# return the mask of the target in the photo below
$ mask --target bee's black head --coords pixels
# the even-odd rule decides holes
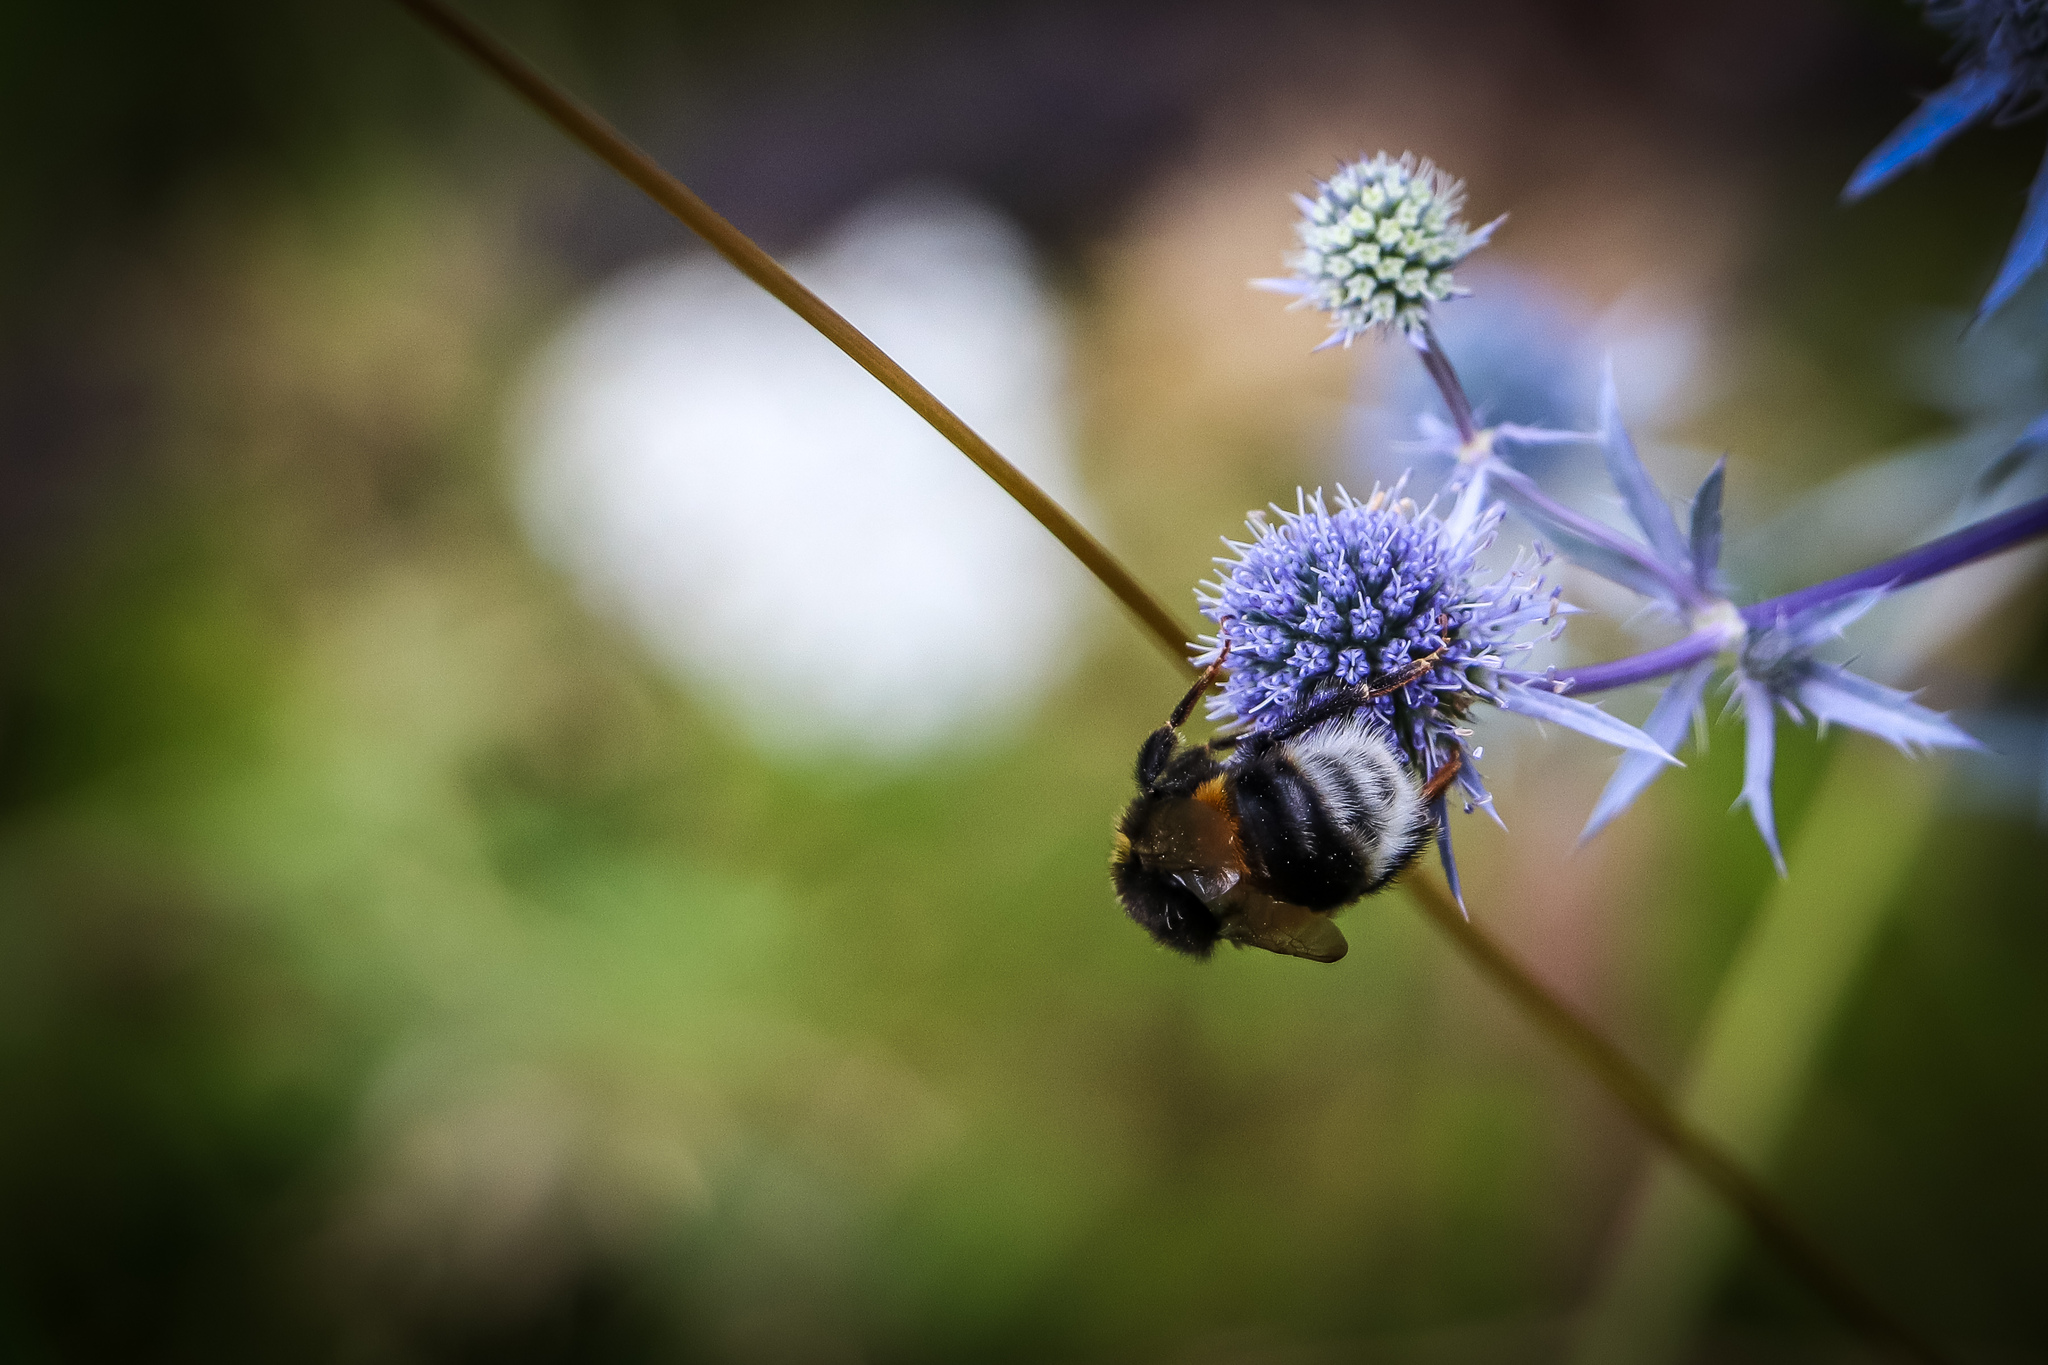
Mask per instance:
[[[1198,896],[1170,875],[1148,867],[1131,840],[1133,828],[1143,826],[1147,798],[1141,796],[1128,813],[1118,834],[1111,870],[1115,890],[1127,914],[1159,943],[1178,952],[1198,958],[1208,958],[1218,940],[1220,925],[1218,918]]]

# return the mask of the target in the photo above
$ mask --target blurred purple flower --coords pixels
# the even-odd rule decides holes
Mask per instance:
[[[1536,526],[1565,558],[1664,605],[1682,618],[1710,609],[1718,599],[1718,562],[1722,540],[1720,510],[1722,467],[1717,464],[1697,493],[1689,531],[1682,535],[1670,509],[1644,469],[1621,417],[1611,363],[1604,373],[1600,396],[1600,432],[1593,434],[1502,424],[1477,431],[1468,441],[1430,417],[1422,419],[1423,449],[1450,455],[1458,462],[1452,485],[1482,488],[1503,498]],[[1499,453],[1503,446],[1559,444],[1597,441],[1604,453],[1608,474],[1644,537],[1641,542],[1561,504]]]
[[[1772,624],[1748,629],[1736,673],[1736,688],[1751,735],[1743,796],[1781,874],[1786,870],[1775,831],[1769,795],[1770,745],[1756,736],[1770,733],[1773,703],[1795,722],[1812,715],[1823,733],[1830,723],[1872,734],[1909,753],[1935,748],[1976,749],[1981,743],[1943,716],[1917,704],[1910,695],[1881,685],[1812,656],[1815,649],[1841,636],[1844,628],[1888,595],[1885,589],[1871,589],[1778,618]]]
[[[1717,462],[1694,498],[1685,533],[1643,466],[1621,419],[1610,374],[1602,399],[1603,446],[1611,476],[1645,541],[1580,545],[1575,554],[1569,533],[1558,536],[1567,558],[1669,607],[1686,621],[1699,648],[1689,659],[1668,648],[1654,675],[1676,671],[1642,730],[1664,750],[1675,750],[1701,705],[1719,653],[1735,653],[1731,685],[1747,729],[1742,797],[1781,875],[1786,870],[1775,826],[1772,793],[1777,710],[1796,722],[1811,714],[1823,729],[1831,723],[1877,735],[1905,750],[1979,747],[1976,740],[1941,715],[1917,704],[1909,695],[1875,683],[1813,656],[1892,589],[1882,578],[1869,585],[1816,592],[1804,603],[1794,594],[1763,614],[1742,612],[1727,598],[1718,579],[1725,461]],[[1580,836],[1589,837],[1627,808],[1663,766],[1626,753]],[[1531,513],[1540,523],[1556,513],[1539,507]]]
[[[1957,35],[1956,77],[1933,94],[1860,164],[1843,192],[1845,200],[1857,201],[1932,154],[1953,137],[1989,114],[2002,124],[2016,121],[2039,111],[2048,101],[2048,4],[2042,0],[1924,0],[1928,21]],[[1998,274],[1976,312],[1979,320],[2004,304],[2048,257],[2048,161],[2029,190],[2026,208]]]

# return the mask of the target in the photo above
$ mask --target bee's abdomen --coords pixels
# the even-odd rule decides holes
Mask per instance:
[[[1278,897],[1315,909],[1335,908],[1378,889],[1410,862],[1426,842],[1434,826],[1415,781],[1385,738],[1361,722],[1327,726],[1269,752],[1236,773],[1240,830],[1249,865]]]
[[[1280,751],[1238,772],[1232,785],[1232,803],[1249,871],[1276,898],[1312,909],[1334,909],[1363,895],[1369,874],[1358,841],[1344,823],[1345,805],[1331,800],[1310,776]]]

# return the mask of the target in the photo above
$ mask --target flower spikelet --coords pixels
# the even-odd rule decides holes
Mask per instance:
[[[1429,674],[1371,704],[1387,732],[1419,772],[1433,772],[1455,752],[1468,761],[1459,776],[1469,801],[1484,804],[1488,798],[1463,748],[1465,713],[1476,700],[1498,701],[1502,684],[1528,676],[1505,668],[1505,658],[1534,646],[1520,637],[1541,626],[1553,637],[1563,626],[1560,589],[1545,584],[1537,555],[1526,555],[1498,581],[1476,583],[1476,558],[1494,537],[1503,509],[1463,499],[1446,520],[1400,496],[1398,486],[1360,502],[1339,488],[1333,508],[1323,495],[1298,495],[1296,511],[1250,517],[1251,541],[1227,542],[1235,557],[1221,560],[1222,578],[1197,591],[1202,612],[1221,627],[1195,662],[1213,662],[1225,638],[1232,644],[1225,689],[1210,701],[1211,717],[1261,728],[1277,724],[1323,690],[1372,683],[1427,655],[1442,652]]]
[[[1422,332],[1433,304],[1460,294],[1450,268],[1487,240],[1496,223],[1472,231],[1458,217],[1464,201],[1463,184],[1410,153],[1395,159],[1382,152],[1371,158],[1345,164],[1312,197],[1296,196],[1302,215],[1296,227],[1302,249],[1289,258],[1290,279],[1254,281],[1262,287],[1295,295],[1300,302],[1330,314],[1333,331],[1325,345],[1348,344],[1354,337],[1377,329],[1397,327],[1412,335]]]
[[[1924,7],[1930,22],[1955,34],[1959,42],[1958,66],[1990,69],[2006,74],[2010,82],[2003,98],[2006,118],[2021,118],[2039,108],[2044,94],[2048,94],[2048,0],[1926,0]]]
[[[1857,167],[1843,193],[1846,200],[1858,200],[1930,156],[1964,130],[1987,118],[2006,124],[2029,116],[2048,105],[2048,0],[1924,0],[1929,21],[1957,35],[1955,78],[1929,96]],[[2048,258],[2048,163],[2044,163],[2029,192],[2027,204],[2005,257],[1977,312],[1979,321],[2009,301]]]

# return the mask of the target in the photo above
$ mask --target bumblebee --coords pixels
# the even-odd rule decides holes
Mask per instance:
[[[1432,804],[1458,771],[1457,756],[1423,782],[1411,771],[1369,703],[1427,674],[1437,655],[1418,660],[1386,678],[1328,693],[1270,730],[1184,749],[1178,732],[1202,694],[1215,682],[1228,656],[1228,646],[1144,743],[1136,761],[1137,793],[1115,831],[1111,878],[1127,914],[1168,949],[1206,959],[1219,939],[1323,962],[1341,959],[1348,945],[1329,914],[1382,888],[1413,861],[1435,830]]]

